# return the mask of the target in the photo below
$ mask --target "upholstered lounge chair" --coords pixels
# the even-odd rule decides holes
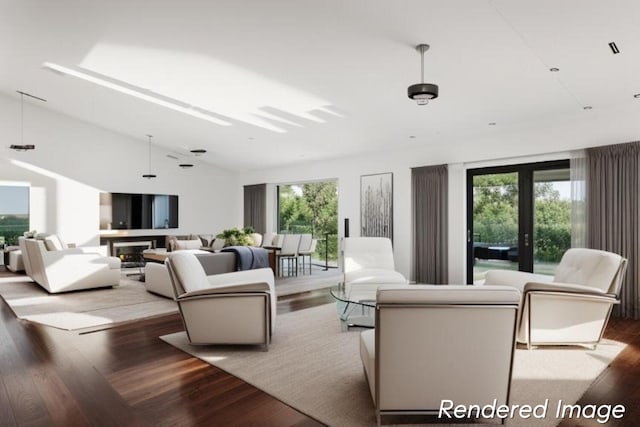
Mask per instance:
[[[619,296],[626,269],[627,260],[614,253],[592,249],[574,248],[568,250],[563,256],[554,277],[520,272],[500,270],[491,270],[486,273],[485,285],[509,285],[522,290],[522,307],[518,333],[518,342],[527,343],[527,347],[546,345],[573,345],[596,346],[601,339],[613,306],[619,302]]]
[[[371,293],[375,294],[376,289],[381,285],[393,284],[398,285],[404,285],[408,283],[405,277],[395,270],[393,252],[391,242],[388,238],[370,237],[351,237],[343,239],[344,267],[344,279],[345,291],[350,298],[354,292],[365,294]]]
[[[185,328],[190,343],[198,345],[217,344],[259,344],[267,348],[275,326],[276,308],[276,298],[273,273],[271,269],[267,268],[226,273],[207,276],[205,270],[194,254],[186,252],[175,252],[166,261]]]
[[[149,292],[169,298],[174,299],[175,293],[167,267],[165,263],[147,262],[145,266],[145,287]],[[185,250],[185,252],[193,253],[200,262],[204,269],[207,276],[231,272],[236,271],[237,262],[235,254],[230,252],[223,252],[215,253],[199,250]]]
[[[375,406],[379,425],[384,415],[421,414],[436,415],[443,399],[452,400],[455,405],[490,405],[497,398],[497,405],[508,404],[515,342],[515,332],[520,292],[513,287],[487,286],[483,287],[459,286],[409,285],[405,286],[382,286],[377,290],[376,329],[362,332],[360,343],[361,358]]]
[[[118,286],[121,275],[121,263],[119,259],[114,257],[107,257],[97,253],[86,253],[80,248],[72,248],[60,250],[47,250],[44,240],[30,239],[25,239],[20,241],[26,250],[25,267],[31,272],[30,277],[50,293],[56,293],[84,289]]]

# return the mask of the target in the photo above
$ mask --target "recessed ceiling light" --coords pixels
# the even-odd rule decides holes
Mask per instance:
[[[637,99],[640,98],[640,93],[636,93],[638,94],[634,94],[633,97]]]
[[[489,122],[488,125],[491,126],[495,126],[496,124],[496,122]]]
[[[248,140],[253,140],[256,138],[252,137],[248,137]]]
[[[410,135],[409,137],[410,139],[414,139],[417,137],[414,135]]]
[[[191,168],[195,165],[191,164],[183,163],[185,164],[179,164],[179,168],[180,167],[184,169]]]
[[[556,67],[553,67],[549,69],[549,71],[554,72],[559,72],[560,70],[560,69]]]
[[[591,106],[584,106],[583,109],[586,110],[591,110],[594,108]]]
[[[206,150],[204,149],[194,149],[190,150],[190,152],[197,156],[200,156],[206,153]]]
[[[614,55],[615,54],[619,54],[620,52],[620,51],[617,46],[615,42],[611,42],[608,44]]]

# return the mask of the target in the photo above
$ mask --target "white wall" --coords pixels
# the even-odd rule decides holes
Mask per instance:
[[[241,225],[241,210],[242,190],[236,174],[196,162],[194,168],[181,170],[175,161],[166,157],[166,151],[156,145],[152,148],[152,169],[159,177],[148,181],[140,176],[148,170],[148,147],[145,137],[135,140],[53,112],[33,104],[25,106],[24,144],[36,144],[36,151],[18,152],[8,149],[9,144],[20,144],[20,104],[10,98],[0,95],[0,126],[4,148],[0,150],[0,181],[18,181],[31,183],[31,228],[39,231],[59,233],[63,240],[80,244],[97,244],[99,239],[99,192],[116,192],[174,194],[179,195],[179,229],[169,229],[170,234],[217,233],[226,228]],[[167,230],[128,231],[129,235],[156,234],[167,234]]]
[[[312,180],[337,178],[339,189],[339,234],[343,237],[343,218],[350,218],[350,236],[359,236],[360,192],[360,175],[393,171],[394,177],[394,247],[396,268],[410,278],[412,253],[411,244],[410,180],[412,167],[441,164],[449,164],[449,283],[464,283],[466,279],[466,203],[465,189],[467,168],[567,158],[567,152],[574,149],[625,142],[639,139],[640,129],[634,116],[635,112],[617,112],[611,116],[602,115],[578,116],[569,118],[560,125],[545,127],[543,122],[531,127],[518,126],[502,130],[492,129],[483,135],[458,141],[420,141],[416,139],[416,146],[412,148],[301,164],[287,167],[247,172],[240,177],[242,185],[267,182],[273,184]],[[269,209],[275,209],[275,203],[268,203]],[[393,140],[388,145],[393,148]],[[273,197],[274,191],[267,193]]]

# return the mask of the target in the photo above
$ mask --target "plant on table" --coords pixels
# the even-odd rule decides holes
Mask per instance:
[[[240,228],[237,227],[224,230],[215,237],[218,238],[222,238],[226,240],[225,246],[250,246],[254,243],[251,234],[254,233],[254,229],[249,226],[248,227]]]

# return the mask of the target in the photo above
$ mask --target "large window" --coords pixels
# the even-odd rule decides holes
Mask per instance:
[[[316,182],[282,185],[278,185],[278,232],[284,234],[299,234],[310,233],[318,242],[314,258],[324,264],[326,258],[331,265],[337,262],[338,248],[337,239],[338,217],[338,208],[337,185],[336,181]]]
[[[518,270],[552,275],[562,256],[571,245],[570,184],[569,161],[555,161],[528,164],[468,170],[468,228],[467,232],[468,254],[468,282],[482,280],[487,270],[496,269]]]
[[[0,244],[13,245],[17,245],[18,237],[23,235],[24,232],[29,230],[29,186],[0,185]]]

